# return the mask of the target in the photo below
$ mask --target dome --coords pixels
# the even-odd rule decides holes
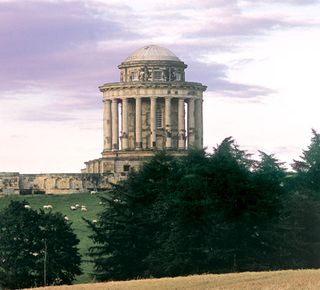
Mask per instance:
[[[159,60],[170,61],[174,61],[181,62],[181,60],[172,52],[168,49],[155,45],[148,45],[134,51],[125,61],[125,62],[138,61]]]

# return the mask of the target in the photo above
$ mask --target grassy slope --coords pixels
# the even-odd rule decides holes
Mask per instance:
[[[97,196],[88,194],[71,194],[69,195],[44,195],[22,196],[7,196],[0,199],[0,209],[9,204],[10,200],[20,200],[18,201],[27,200],[33,209],[38,209],[43,207],[43,205],[50,204],[53,206],[53,211],[58,211],[67,216],[72,223],[72,227],[75,233],[78,237],[80,241],[79,248],[80,253],[85,260],[88,247],[92,244],[90,239],[88,238],[90,231],[82,219],[82,217],[92,220],[97,218],[97,213],[102,209]],[[82,267],[84,274],[78,277],[75,283],[87,283],[91,281],[90,273],[92,272],[92,264],[83,260]],[[83,212],[79,210],[74,211],[70,210],[70,206],[75,204],[86,205],[88,212]]]
[[[35,289],[52,290],[82,290],[86,289],[99,290],[147,290],[151,289],[166,290],[182,289],[195,290],[216,289],[223,290],[267,290],[290,289],[313,290],[320,289],[320,270],[291,270],[287,271],[263,272],[253,272],[218,275],[201,275],[184,277],[155,279],[130,281],[90,284],[37,288]]]

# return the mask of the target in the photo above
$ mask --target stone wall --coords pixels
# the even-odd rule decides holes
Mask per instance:
[[[20,192],[19,187],[19,183],[20,177],[19,173],[15,172],[0,172],[0,195],[6,195],[19,194]]]
[[[0,195],[25,194],[60,194],[77,193],[95,191],[101,191],[110,187],[110,182],[114,182],[115,178],[114,174],[104,174],[70,173],[66,174],[62,173],[52,174],[23,174],[6,172],[2,172],[0,175]]]

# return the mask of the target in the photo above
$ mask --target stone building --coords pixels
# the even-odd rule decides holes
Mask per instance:
[[[203,93],[207,87],[199,83],[185,81],[185,70],[188,66],[168,49],[153,45],[140,48],[134,52],[118,66],[120,70],[120,82],[103,84],[100,89],[103,95],[103,130],[104,146],[101,158],[86,162],[86,168],[81,172],[90,173],[113,173],[115,177],[120,179],[132,168],[138,169],[147,160],[159,150],[166,150],[171,154],[179,156],[185,154],[188,148],[203,148],[203,124],[202,111]]]
[[[138,170],[144,162],[151,158],[159,150],[164,150],[176,156],[181,156],[186,154],[188,148],[203,148],[203,122],[202,111],[203,93],[207,87],[199,83],[185,81],[185,70],[188,66],[168,49],[153,45],[140,48],[134,52],[118,66],[120,70],[120,81],[115,83],[106,83],[100,87],[103,97],[103,134],[104,146],[101,158],[85,162],[86,166],[80,173],[68,174],[24,174],[4,172],[0,174],[0,195],[43,193],[57,194],[81,192],[106,189],[112,183],[116,183],[126,178],[128,172],[132,169]]]

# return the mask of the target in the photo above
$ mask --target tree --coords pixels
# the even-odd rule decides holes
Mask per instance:
[[[284,197],[283,206],[276,229],[278,236],[278,240],[282,241],[278,244],[277,259],[274,261],[284,269],[320,268],[320,202],[314,196],[309,194],[309,192],[296,191],[287,193]]]
[[[294,160],[292,166],[295,171],[290,177],[288,182],[289,192],[284,196],[283,207],[279,229],[282,236],[281,239],[286,242],[280,248],[282,250],[279,256],[282,260],[288,262],[283,266],[294,268],[316,268],[320,267],[320,179],[320,135],[314,130],[312,130],[312,136],[310,144],[306,150],[303,150],[300,160]]]
[[[173,157],[161,152],[154,157],[150,162],[145,164],[140,172],[132,172],[126,181],[114,186],[102,200],[106,205],[105,209],[102,213],[97,224],[93,224],[87,221],[94,233],[91,237],[95,244],[90,250],[90,255],[93,259],[96,279],[100,281],[114,279],[129,279],[148,276],[150,272],[148,265],[145,261],[149,253],[153,251],[158,244],[153,242],[162,234],[166,232],[167,222],[161,223],[165,220],[169,221],[166,217],[168,213],[166,209],[167,200],[166,198],[170,192],[174,188],[176,179],[180,173],[180,169]]]
[[[303,151],[301,157],[300,155],[301,160],[294,160],[294,163],[291,165],[296,172],[293,183],[294,183],[294,188],[296,189],[311,190],[315,191],[320,192],[320,134],[313,130],[312,131],[313,137],[312,135],[310,146],[309,144],[308,149]]]
[[[92,238],[95,245],[90,248],[90,255],[94,263],[96,280],[129,279],[140,277],[161,277],[216,272],[226,272],[244,270],[272,269],[271,257],[274,256],[277,243],[273,241],[273,231],[281,207],[280,197],[284,189],[282,185],[285,174],[281,165],[273,156],[261,153],[261,162],[253,161],[247,153],[239,149],[232,138],[226,138],[210,155],[202,151],[190,151],[186,157],[175,158],[163,152],[158,154],[139,171],[132,173],[126,181],[114,186],[102,199],[106,205],[96,224],[87,221],[93,232]]]
[[[26,202],[11,201],[8,207],[4,209],[0,212],[0,287],[12,289],[38,286],[54,284],[70,284],[77,274],[81,274],[80,265],[80,256],[76,247],[79,241],[72,231],[70,223],[66,222],[60,213],[48,213],[33,211]]]

